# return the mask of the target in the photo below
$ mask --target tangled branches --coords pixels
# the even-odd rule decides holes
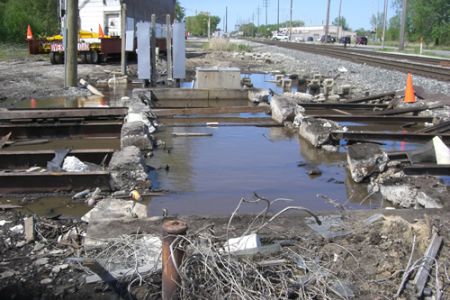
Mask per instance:
[[[265,255],[261,254],[249,256],[230,253],[224,238],[216,235],[212,227],[206,227],[185,237],[178,237],[186,251],[185,260],[179,268],[179,273],[181,278],[180,299],[294,299],[298,298],[307,299],[347,299],[339,289],[340,281],[332,271],[325,268],[313,253],[306,251],[300,252],[301,247],[293,244],[289,247],[279,247],[277,252]],[[250,223],[248,228],[239,236],[243,236],[251,232],[255,233],[265,227],[278,216],[290,209],[304,209],[300,207],[287,207],[268,219],[266,214],[271,205],[277,201],[291,201],[287,199],[277,199],[270,201],[255,194],[255,200],[248,200],[242,199],[231,216],[227,226],[226,238],[229,239],[231,223],[243,203],[252,203],[265,202],[266,206]],[[318,223],[321,221],[315,215],[310,212]]]

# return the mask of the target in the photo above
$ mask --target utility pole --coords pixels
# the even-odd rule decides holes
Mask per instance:
[[[211,39],[211,18],[212,17],[208,16],[208,39]]]
[[[406,25],[407,7],[407,0],[403,0],[403,5],[402,9],[401,22],[400,37],[400,41],[399,50],[402,51],[404,50],[405,42],[405,29]]]
[[[265,24],[267,27],[268,23],[268,12],[269,0],[263,0],[263,5],[265,8]]]
[[[278,0],[277,7],[277,34],[280,30],[280,24],[279,20],[280,10],[280,0]]]
[[[340,36],[341,30],[340,30],[342,26],[341,14],[342,8],[342,0],[340,0],[339,10],[338,23],[337,39],[339,42]],[[342,29],[344,30],[343,27]]]
[[[252,19],[252,37],[256,36],[255,35],[255,15],[253,12]]]
[[[66,75],[65,86],[68,87],[77,87],[77,65],[78,43],[78,0],[68,0],[67,11],[67,47],[65,50],[65,55],[67,55],[66,61],[67,77]]]
[[[384,49],[385,45],[385,39],[387,23],[387,16],[388,4],[388,0],[385,0],[384,5],[384,15],[383,24],[382,41],[382,49]]]
[[[121,72],[123,75],[127,75],[127,61],[126,42],[126,27],[127,21],[126,16],[127,12],[126,3],[125,4],[123,0],[121,2]]]
[[[293,0],[291,0],[290,3],[290,28],[289,37],[289,41],[292,41],[292,23],[293,7]]]
[[[257,10],[257,24],[259,28],[260,25],[260,8],[258,5]]]
[[[328,42],[329,28],[330,9],[331,4],[331,0],[328,0],[327,3],[327,13],[326,17],[325,34],[325,43],[327,43]]]
[[[226,5],[226,16],[225,21],[226,19],[225,24],[225,33],[229,32],[227,31],[228,23],[228,8]]]

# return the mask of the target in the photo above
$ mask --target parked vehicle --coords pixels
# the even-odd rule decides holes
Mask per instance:
[[[288,41],[289,39],[290,38],[286,35],[282,34],[277,34],[273,36],[272,39],[272,40],[283,41]]]
[[[339,39],[339,43],[344,44],[350,44],[351,42],[351,37],[349,36],[344,36]]]
[[[325,35],[321,37],[320,42],[325,43],[334,43],[336,42],[336,38],[332,36],[328,35],[329,36],[325,36]]]
[[[368,40],[367,37],[363,36],[358,36],[356,39],[356,44],[359,45],[366,45],[368,44]]]

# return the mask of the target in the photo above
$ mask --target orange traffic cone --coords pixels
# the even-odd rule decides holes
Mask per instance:
[[[30,105],[30,107],[34,109],[35,108],[37,107],[37,100],[33,98],[31,98]]]
[[[413,84],[412,75],[411,73],[408,73],[407,81],[406,86],[404,102],[407,103],[415,103],[415,95],[414,88]]]
[[[100,24],[99,25],[98,30],[98,34],[99,38],[104,38],[104,33]]]
[[[33,35],[31,30],[31,26],[29,24],[27,30],[27,34],[26,38],[27,40],[31,40],[33,39]]]

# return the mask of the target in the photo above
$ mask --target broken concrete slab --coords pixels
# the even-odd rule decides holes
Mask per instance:
[[[339,141],[334,140],[331,135],[331,132],[339,130],[342,130],[342,127],[337,124],[336,122],[324,119],[318,118],[305,118],[302,122],[299,129],[299,134],[308,141],[314,146],[318,148],[326,144],[336,145]]]
[[[251,102],[256,103],[260,103],[262,102],[269,103],[270,91],[266,89],[250,89],[248,92],[248,97]]]
[[[345,236],[351,234],[351,231],[346,228],[345,224],[342,219],[342,216],[338,215],[330,215],[326,216],[319,216],[319,218],[322,223],[321,225],[318,225],[316,221],[313,217],[309,217],[305,218],[305,224],[309,227],[315,232],[321,236],[326,239],[330,239]]]
[[[366,178],[377,172],[382,172],[384,171],[389,160],[387,153],[382,150],[380,146],[375,144],[369,143],[362,143],[348,146],[347,156],[347,160],[349,168],[351,173],[352,179],[356,182],[362,182]]]
[[[153,141],[150,139],[148,126],[142,121],[135,121],[133,122],[128,122],[122,126],[121,135],[121,149],[130,146],[135,146],[141,150],[153,150]]]
[[[111,218],[103,219],[96,219],[92,218],[88,226],[84,240],[84,248],[93,248],[104,245],[109,242],[114,240],[123,235],[132,235],[137,233],[142,234],[155,234],[160,232],[162,217],[153,217],[149,218],[132,218],[110,219]]]
[[[314,96],[311,95],[307,93],[297,92],[293,93],[291,92],[287,92],[282,95],[289,98],[290,98],[298,104],[305,103],[310,103],[314,101]]]
[[[89,170],[89,167],[75,156],[69,156],[64,159],[64,163],[63,164],[62,169],[67,172],[85,172]]]
[[[87,213],[81,218],[83,221],[89,223],[92,219],[99,220],[105,219],[109,218],[111,219],[134,218],[143,218],[147,217],[147,206],[141,203],[133,201],[129,201],[111,198],[107,198],[97,203],[96,206]]]
[[[272,119],[281,124],[282,124],[286,121],[292,121],[294,120],[295,114],[296,103],[287,97],[277,96],[279,95],[274,95],[272,98],[270,105],[271,105],[272,115]]]
[[[431,176],[405,176],[403,172],[395,172],[389,169],[389,171],[379,175],[378,177],[372,180],[368,187],[369,192],[374,191],[379,191],[383,199],[403,208],[442,208],[447,196],[447,187],[439,178]]]
[[[125,147],[121,150],[114,152],[108,168],[111,173],[111,188],[118,190],[130,190],[137,186],[147,187],[149,183],[145,169],[144,159],[139,149],[135,146],[128,146],[130,147]]]

